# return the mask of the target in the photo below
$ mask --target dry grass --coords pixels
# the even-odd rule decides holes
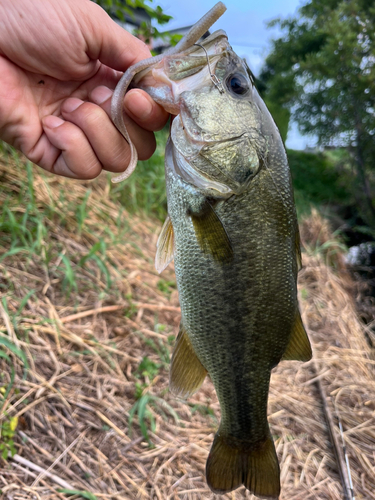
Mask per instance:
[[[168,358],[172,335],[176,334],[180,316],[172,268],[159,277],[152,266],[158,229],[154,223],[129,216],[124,211],[119,221],[119,206],[109,198],[109,187],[105,179],[91,183],[80,183],[46,176],[34,169],[34,209],[45,215],[40,237],[32,253],[26,249],[4,258],[10,230],[0,231],[0,338],[8,338],[28,356],[30,368],[25,379],[20,359],[7,351],[16,367],[15,383],[6,399],[0,425],[14,416],[19,417],[16,435],[17,455],[0,462],[0,486],[3,499],[63,499],[69,497],[61,489],[82,491],[69,498],[126,499],[194,499],[215,498],[204,483],[205,463],[219,417],[219,406],[210,380],[189,402],[178,401],[168,393]],[[326,263],[327,253],[312,251],[303,257],[304,267],[300,274],[301,310],[314,347],[315,361],[307,363],[282,362],[272,375],[269,405],[269,418],[281,464],[282,500],[343,499],[343,491],[316,380],[321,380],[331,414],[337,408],[343,425],[356,498],[375,499],[375,361],[366,343],[363,326],[358,321],[350,293],[350,280],[340,263],[340,274]],[[26,211],[19,197],[27,198],[26,169],[9,160],[0,162],[1,201],[16,216]],[[320,219],[316,215],[314,221],[303,224],[302,233],[305,245],[314,247],[317,234],[326,233],[320,246],[333,238]],[[136,415],[130,430],[129,416],[136,401],[147,402],[148,415],[155,427],[146,419],[151,446],[143,436]],[[4,373],[1,385],[5,389],[10,383],[9,365],[0,358]],[[251,498],[250,494],[241,489],[223,497],[229,499]],[[84,208],[84,222],[77,211],[77,205]],[[91,190],[85,206],[88,185]]]

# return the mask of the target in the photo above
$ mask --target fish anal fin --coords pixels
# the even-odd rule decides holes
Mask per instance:
[[[252,446],[247,443],[242,443],[237,440],[233,440],[221,434],[220,431],[216,434],[207,462],[206,469],[206,474],[207,484],[214,493],[221,494],[231,491],[243,485],[252,493],[258,497],[272,499],[278,499],[280,492],[280,472],[279,465],[273,441],[270,435],[262,442]]]
[[[170,371],[170,379],[169,383],[170,389],[174,394],[183,398],[187,398],[197,391],[203,382],[207,374],[207,371],[198,358],[185,330],[181,323],[179,333],[177,337],[175,346],[172,357]]]
[[[199,245],[203,253],[211,255],[217,261],[223,263],[229,263],[233,258],[233,251],[230,240],[222,223],[211,204],[206,200],[199,215],[194,213],[189,214],[191,217]]]
[[[172,223],[169,214],[164,223],[160,234],[158,240],[157,245],[157,249],[155,259],[155,267],[159,274],[167,267],[174,257],[174,233]]]
[[[282,358],[282,360],[290,360],[309,361],[312,357],[312,352],[311,345],[304,327],[302,321],[299,311],[297,311],[296,317],[289,342]]]

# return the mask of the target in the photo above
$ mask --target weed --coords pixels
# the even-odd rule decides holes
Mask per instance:
[[[137,416],[139,426],[142,434],[151,448],[153,446],[148,431],[155,432],[156,426],[156,422],[152,408],[158,409],[159,413],[167,419],[167,413],[174,418],[176,423],[179,418],[177,414],[174,410],[163,398],[153,395],[148,392],[153,380],[159,372],[161,366],[151,360],[146,355],[142,360],[136,371],[136,376],[146,379],[140,382],[136,382],[135,387],[135,402],[129,413],[129,433],[131,434],[134,417]]]
[[[111,286],[112,282],[107,264],[106,263],[106,245],[105,241],[101,238],[91,248],[88,253],[79,260],[78,265],[83,267],[88,260],[94,261],[101,272],[106,278],[106,284],[108,289]]]
[[[0,413],[2,412],[8,397],[14,385],[15,377],[16,373],[15,366],[10,354],[16,356],[23,362],[24,368],[24,378],[26,378],[26,374],[28,367],[28,362],[25,353],[14,344],[7,336],[0,335],[0,358],[4,360],[10,366],[9,381],[0,388]],[[8,413],[3,413],[0,423],[0,453],[3,459],[7,459],[9,455],[13,457],[16,452],[13,439],[19,418],[13,417],[9,417]],[[4,320],[9,321],[11,317],[9,313],[5,297],[3,297],[1,307]],[[12,323],[16,326],[16,318],[23,308],[26,301],[23,300],[14,317]]]
[[[6,413],[4,413],[2,421],[0,423],[0,455],[5,461],[9,456],[13,457],[17,452],[15,447],[13,438],[15,434],[18,423],[18,417],[11,417]],[[0,392],[3,392],[2,389],[7,390],[1,387]]]
[[[66,255],[60,254],[61,259],[61,263],[65,266],[65,270],[63,270],[64,276],[62,285],[67,297],[70,297],[72,290],[77,291],[78,289],[76,277],[76,274],[73,268],[69,259]]]
[[[160,365],[155,363],[146,356],[143,358],[136,371],[136,376],[141,376],[145,378],[147,378],[151,380],[158,374],[160,367]]]
[[[156,421],[153,413],[151,407],[155,408],[167,419],[167,413],[172,416],[176,423],[178,422],[179,418],[175,411],[163,398],[147,393],[144,389],[139,393],[141,387],[138,383],[137,387],[137,391],[138,398],[129,413],[129,434],[131,434],[134,416],[137,415],[139,425],[142,434],[150,447],[153,447],[149,434],[149,430],[154,433],[156,429]]]
[[[5,390],[4,394],[1,393],[0,408],[0,413],[12,388],[14,384],[15,374],[15,370],[14,365],[7,351],[9,351],[16,356],[23,362],[24,368],[24,377],[25,379],[29,365],[25,353],[6,337],[0,335],[0,358],[4,359],[10,366],[10,380]]]
[[[89,211],[87,207],[88,200],[91,194],[91,189],[88,189],[81,203],[77,205],[75,210],[77,222],[78,222],[78,232],[79,236],[81,236],[83,227]]]
[[[161,361],[164,368],[168,369],[170,361],[170,353],[168,348],[161,339],[153,340],[155,339],[146,338],[145,336],[144,340],[145,344],[152,348],[154,351],[159,357]],[[157,326],[154,330],[158,330]]]
[[[213,409],[206,405],[189,403],[190,408],[193,415],[196,411],[197,412],[204,416],[208,416],[212,417],[215,421],[217,420],[215,415]]]
[[[343,172],[339,172],[339,159],[327,154],[318,154],[308,153],[301,151],[288,150],[288,158],[293,180],[293,184],[298,216],[310,214],[311,206],[317,206],[322,204],[339,203],[346,203],[351,197],[350,190],[346,187],[345,178]]]
[[[157,284],[157,288],[168,296],[170,296],[173,290],[174,290],[178,287],[177,286],[175,281],[167,281],[162,279],[160,280],[159,280]]]
[[[143,213],[149,216],[155,216],[161,220],[165,219],[167,212],[167,205],[165,184],[164,163],[164,155],[166,142],[169,132],[167,125],[162,131],[156,133],[157,143],[157,148],[151,159],[139,162],[135,171],[124,184],[111,185],[111,198],[118,202],[131,212]]]
[[[79,496],[88,500],[98,500],[97,496],[96,496],[92,493],[86,491],[74,490],[70,490],[65,488],[63,489],[57,489],[57,491],[61,493],[65,493],[67,495],[79,495]]]

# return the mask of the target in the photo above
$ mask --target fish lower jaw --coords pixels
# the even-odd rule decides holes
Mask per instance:
[[[188,158],[186,158],[176,150],[175,154],[176,164],[176,172],[184,181],[193,186],[200,191],[206,196],[216,199],[226,199],[233,195],[234,193],[231,188],[224,184],[213,180],[205,176],[193,167],[191,165]]]

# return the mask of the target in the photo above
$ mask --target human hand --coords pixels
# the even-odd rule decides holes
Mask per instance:
[[[112,123],[110,116],[110,105],[112,93],[123,72],[131,65],[151,55],[147,46],[117,25],[99,6],[89,0],[66,0],[59,2],[55,0],[0,0],[0,138],[22,151],[29,159],[48,171],[64,176],[82,179],[94,179],[103,169],[115,172],[125,171],[130,159],[130,152],[128,144]],[[126,127],[141,159],[148,159],[155,150],[155,139],[152,131],[161,129],[167,120],[168,114],[143,91],[134,89],[127,94],[124,101]]]

